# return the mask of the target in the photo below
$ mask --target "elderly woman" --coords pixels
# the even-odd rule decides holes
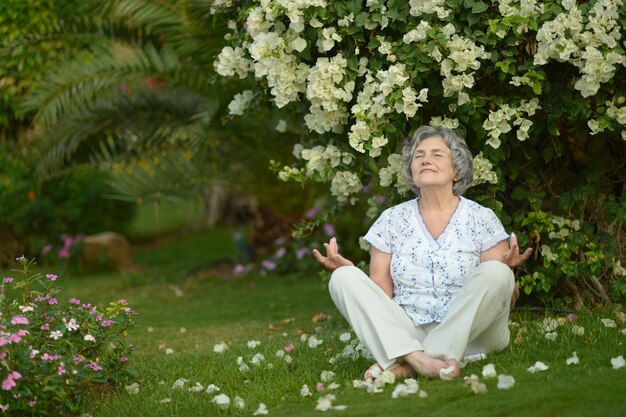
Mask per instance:
[[[493,211],[461,196],[472,182],[472,156],[463,138],[451,129],[424,126],[419,128],[403,150],[403,175],[418,197],[385,210],[364,237],[371,245],[370,277],[338,253],[336,238],[325,244],[326,256],[315,250],[314,255],[321,264],[333,271],[329,286],[332,299],[362,342],[370,350],[377,362],[365,372],[364,378],[374,378],[382,370],[390,370],[398,376],[409,376],[416,373],[437,379],[442,369],[454,376],[460,376],[459,364],[462,359],[504,349],[509,343],[508,316],[518,294],[511,268],[518,266],[531,255],[532,250],[528,249],[521,255],[514,235],[509,236]]]

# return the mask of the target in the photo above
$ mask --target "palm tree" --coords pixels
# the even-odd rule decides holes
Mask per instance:
[[[55,33],[44,36],[91,38],[92,47],[78,57],[59,66],[43,80],[24,103],[25,108],[37,111],[35,119],[43,149],[36,169],[43,178],[56,175],[78,165],[88,163],[113,169],[118,174],[113,184],[121,198],[145,200],[174,196],[183,197],[205,195],[207,206],[215,206],[215,197],[224,195],[224,189],[255,193],[264,182],[275,181],[267,169],[268,154],[280,158],[290,151],[292,143],[283,139],[280,146],[266,149],[257,130],[249,126],[266,125],[267,113],[245,123],[221,125],[219,117],[225,105],[222,97],[231,97],[233,93],[214,81],[213,61],[221,48],[226,22],[220,21],[210,14],[211,0],[190,0],[180,3],[155,2],[147,0],[110,0],[94,9],[94,13],[78,21],[67,22]]]

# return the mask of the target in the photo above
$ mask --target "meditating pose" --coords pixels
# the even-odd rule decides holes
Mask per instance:
[[[335,237],[324,245],[326,256],[314,249],[314,256],[322,265],[333,271],[329,284],[330,293],[334,303],[350,324],[358,337],[374,356],[376,363],[365,372],[364,379],[373,378],[380,372],[388,369],[398,376],[407,377],[416,373],[438,379],[441,369],[455,377],[460,375],[460,363],[464,357],[472,357],[504,349],[509,343],[508,319],[510,310],[519,294],[511,268],[517,267],[531,255],[530,247],[521,255],[514,233],[510,237],[493,211],[461,196],[472,182],[472,156],[463,138],[451,129],[421,126],[404,146],[402,174],[418,197],[385,210],[364,237],[371,245],[370,272],[369,276],[340,254]]]

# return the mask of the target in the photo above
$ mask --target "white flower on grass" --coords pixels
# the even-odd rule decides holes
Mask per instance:
[[[616,328],[617,326],[615,321],[611,319],[605,318],[603,319],[601,319],[601,321],[606,328]]]
[[[260,403],[257,409],[253,414],[254,415],[267,415],[268,413],[268,411],[266,406],[264,403]]]
[[[404,383],[397,384],[394,390],[390,396],[395,399],[417,393],[419,390],[419,383],[415,379],[411,378],[404,379]]]
[[[327,411],[332,409],[337,410],[345,410],[348,406],[344,405],[333,406],[332,402],[337,398],[332,394],[328,394],[328,395],[318,398],[316,407],[315,409],[319,411]]]
[[[574,351],[571,357],[566,360],[566,364],[568,365],[572,365],[572,364],[576,365],[579,364],[579,359],[576,352]]]
[[[578,335],[584,335],[585,331],[584,327],[576,325],[573,325],[571,330],[573,334]]]
[[[328,382],[332,380],[335,376],[335,373],[331,371],[326,371],[326,370],[321,372],[320,378],[322,382]]]
[[[139,384],[135,382],[135,383],[128,385],[125,388],[128,394],[134,395],[139,393]]]
[[[290,355],[289,356],[288,354],[284,356],[283,360],[288,364],[292,363],[293,359]]]
[[[96,340],[94,336],[89,333],[87,333],[83,338],[83,340],[91,342],[95,342]]]
[[[260,341],[256,340],[251,340],[247,342],[247,347],[251,349],[253,349],[260,345],[261,343]]]
[[[311,396],[312,394],[307,384],[304,384],[301,389],[300,391],[300,395],[303,397]]]
[[[439,374],[440,379],[447,381],[447,380],[451,380],[454,378],[454,374],[456,369],[454,366],[444,368],[440,369]]]
[[[334,390],[340,387],[340,384],[334,383],[334,382],[330,384],[329,384],[327,388],[329,390]]]
[[[623,356],[621,355],[617,357],[611,359],[611,364],[614,370],[615,369],[616,370],[622,368],[626,366],[626,362]]]
[[[350,332],[344,332],[339,336],[339,340],[345,343],[346,343],[351,340],[352,335],[351,334]]]
[[[315,338],[317,337],[313,335],[308,338],[307,343],[310,348],[315,348],[322,344],[323,342],[322,340]]]
[[[509,389],[514,386],[515,382],[514,376],[501,374],[499,376],[498,374],[498,379],[497,388],[500,389]]]
[[[174,354],[174,350],[171,348],[167,348],[165,351],[166,355],[170,355]]]
[[[250,363],[256,366],[258,366],[262,363],[261,362],[265,361],[265,357],[264,355],[260,353],[256,353],[251,360]]]
[[[546,339],[551,340],[549,341],[554,341],[557,337],[557,332],[549,332],[545,334]]]
[[[469,386],[473,393],[479,395],[485,394],[488,392],[487,388],[485,384],[479,381],[479,377],[477,375],[473,374],[470,376],[465,378],[465,380],[464,385]],[[495,374],[495,370],[494,368],[494,372]]]
[[[527,369],[529,373],[534,373],[548,370],[549,368],[546,364],[540,361],[537,361],[535,364]]]
[[[190,393],[191,392],[200,392],[204,390],[204,387],[198,382],[196,382],[196,384],[188,389]]]
[[[61,331],[56,330],[51,332],[49,337],[55,340],[59,340],[57,339],[62,338],[62,334]]]
[[[183,378],[179,378],[173,384],[171,389],[182,389],[188,380],[188,379]]]
[[[165,398],[161,400],[160,399],[159,403],[162,404],[170,403],[171,402],[171,398]]]
[[[245,405],[245,401],[241,398],[242,397],[236,396],[233,401],[234,406],[239,409],[244,409],[246,404]]]
[[[212,394],[220,391],[220,388],[213,384],[211,384],[207,386],[206,391],[207,394]]]
[[[73,331],[78,330],[80,326],[77,322],[75,318],[71,318],[69,322],[69,323],[66,324],[66,327],[68,331]]]
[[[216,396],[212,399],[212,402],[216,404],[219,408],[224,410],[228,408],[230,404],[230,399],[227,395],[222,393]]]
[[[497,371],[496,373],[495,365],[491,363],[489,363],[483,367],[482,372],[483,377],[488,378],[493,378],[497,376]]]
[[[248,365],[243,361],[243,357],[239,356],[237,359],[237,363],[239,366],[240,373],[241,372],[245,372],[249,370],[250,369]]]
[[[228,348],[228,345],[224,342],[223,341],[218,344],[214,345],[213,350],[213,352],[217,353],[221,353],[225,352]]]

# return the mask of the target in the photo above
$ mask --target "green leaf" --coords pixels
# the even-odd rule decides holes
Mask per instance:
[[[481,13],[487,10],[488,9],[488,5],[485,3],[481,1],[479,1],[474,4],[471,11],[474,14]]]

